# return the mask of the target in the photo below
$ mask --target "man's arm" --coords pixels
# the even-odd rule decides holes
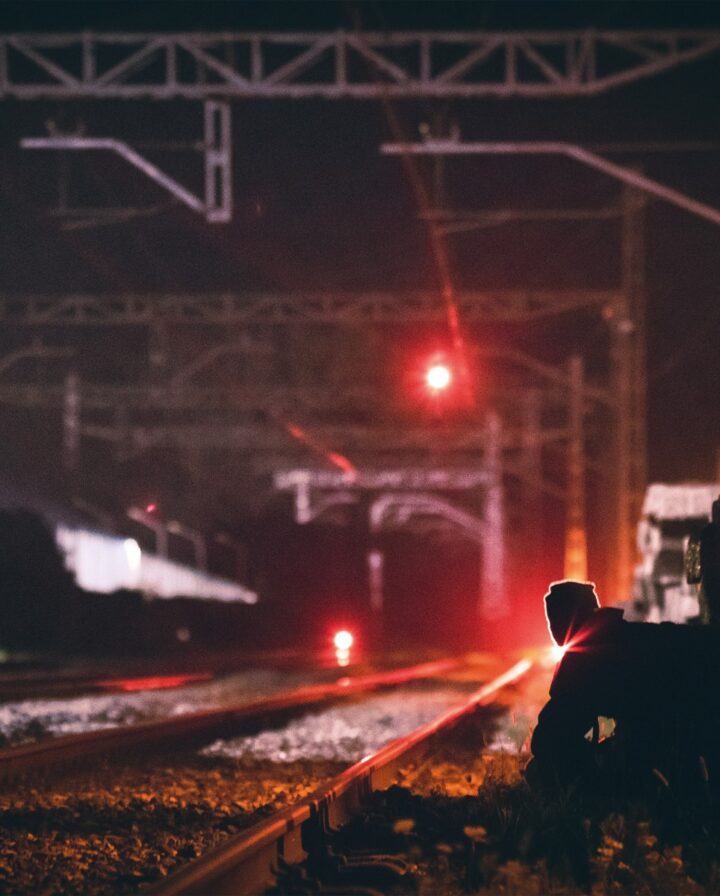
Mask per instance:
[[[597,718],[588,707],[586,701],[566,696],[556,696],[549,701],[539,715],[537,725],[533,733],[531,746],[536,772],[546,784],[568,783],[594,773],[596,769],[593,757],[594,753],[593,745],[585,738],[586,733],[596,724]]]

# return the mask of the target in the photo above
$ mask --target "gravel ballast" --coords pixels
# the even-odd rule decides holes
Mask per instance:
[[[425,685],[408,686],[302,716],[283,729],[211,744],[200,753],[158,756],[131,764],[109,764],[66,776],[54,783],[30,788],[18,785],[0,795],[3,823],[0,832],[0,890],[6,894],[49,893],[121,894],[135,891],[143,884],[161,878],[178,865],[196,857],[226,837],[308,793],[353,762],[432,719],[448,707],[461,701],[469,688]]]
[[[148,721],[158,720],[205,709],[219,708],[262,698],[280,692],[332,678],[327,671],[301,674],[258,669],[238,673],[214,680],[172,689],[81,696],[67,699],[33,699],[0,704],[0,747],[32,742],[46,737],[73,734]]]

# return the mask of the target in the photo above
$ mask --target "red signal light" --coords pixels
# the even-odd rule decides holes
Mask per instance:
[[[426,370],[425,381],[428,388],[435,393],[441,392],[448,388],[452,382],[452,370],[447,364],[441,363],[434,363]]]
[[[334,645],[337,650],[349,650],[352,646],[354,642],[353,634],[346,630],[339,630],[334,636]]]

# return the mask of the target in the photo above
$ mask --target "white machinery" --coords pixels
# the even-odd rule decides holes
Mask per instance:
[[[686,583],[684,558],[689,539],[693,536],[697,536],[710,519],[712,503],[720,493],[720,484],[691,482],[678,484],[652,484],[647,488],[637,533],[637,545],[642,558],[635,570],[633,590],[633,601],[636,612],[649,621],[684,622],[699,615],[698,586]]]

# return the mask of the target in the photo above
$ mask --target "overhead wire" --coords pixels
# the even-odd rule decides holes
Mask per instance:
[[[433,205],[414,156],[409,151],[410,142],[407,138],[388,94],[383,89],[383,83],[376,73],[381,105],[393,138],[401,147],[400,158],[422,218],[426,224],[430,246],[440,285],[441,296],[445,306],[447,323],[461,391],[468,404],[476,404],[467,351],[449,257],[442,230],[430,214]],[[355,6],[349,6],[349,14],[354,29],[359,35],[363,29],[359,12]]]

